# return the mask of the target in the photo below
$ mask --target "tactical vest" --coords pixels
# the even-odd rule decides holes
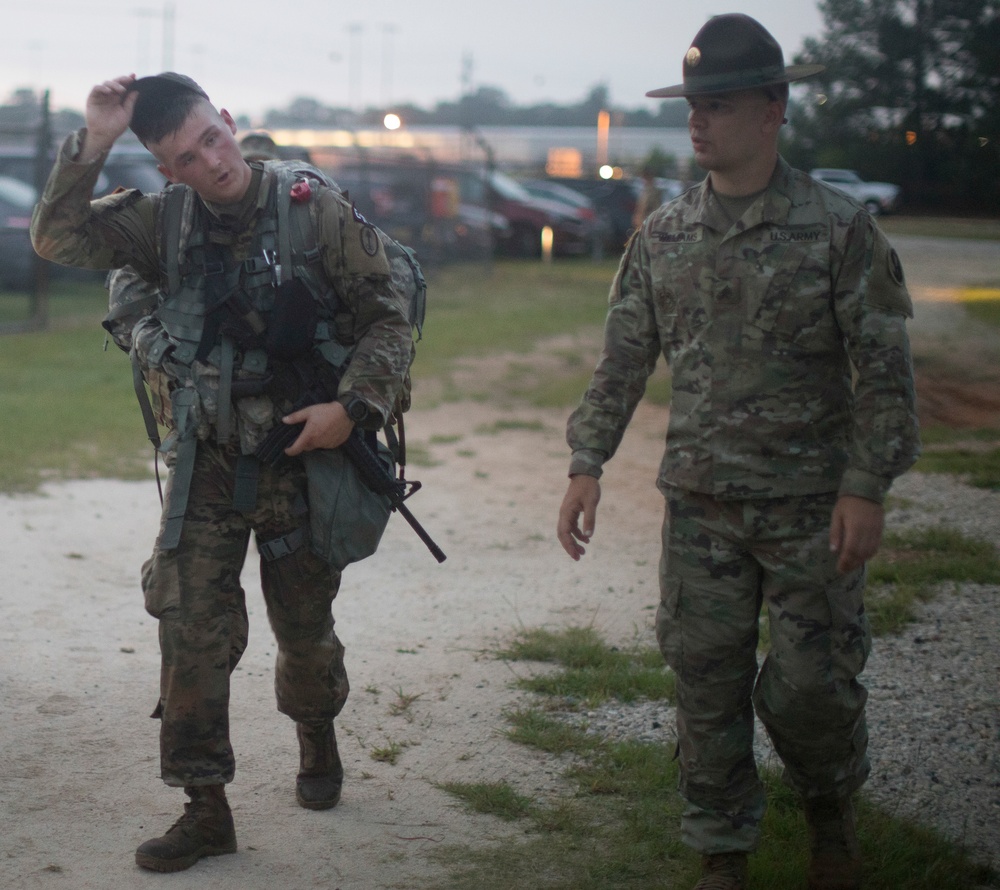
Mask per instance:
[[[257,411],[256,421],[265,432],[288,409],[265,395],[265,384],[299,350],[319,353],[333,368],[343,368],[350,358],[350,350],[334,338],[333,317],[338,302],[325,276],[310,208],[310,190],[297,185],[310,179],[340,191],[328,178],[308,164],[278,161],[265,163],[254,230],[245,261],[236,261],[213,227],[207,213],[191,188],[179,184],[168,186],[161,196],[159,221],[162,288],[155,314],[163,333],[145,357],[146,368],[139,368],[133,348],[133,371],[150,439],[163,450],[175,450],[174,487],[159,547],[172,550],[179,540],[198,437],[213,432],[218,444],[231,442],[234,395],[239,399],[241,420]],[[424,319],[426,286],[413,252],[382,234],[395,289],[408,299],[410,321],[420,339]],[[170,370],[169,403],[171,437],[160,446],[154,416],[141,381],[162,364]],[[282,324],[269,324],[291,293],[311,304],[316,327],[290,341]],[[256,463],[245,455],[238,460],[234,507],[250,510],[256,499]],[[409,372],[393,412],[397,421],[410,406]],[[286,310],[286,317],[303,315],[301,301],[296,311]]]

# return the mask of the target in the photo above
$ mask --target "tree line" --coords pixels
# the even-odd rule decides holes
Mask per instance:
[[[791,111],[792,132],[784,151],[795,166],[852,167],[868,177],[902,184],[908,208],[996,214],[1000,208],[1000,0],[821,0],[819,7],[824,19],[824,34],[806,40],[795,62],[825,64],[826,72],[807,82],[805,96]]]

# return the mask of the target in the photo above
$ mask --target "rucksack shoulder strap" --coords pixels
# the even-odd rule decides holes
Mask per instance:
[[[180,288],[180,254],[183,246],[182,241],[189,237],[193,223],[194,207],[194,191],[184,184],[171,184],[161,192],[159,209],[160,255],[162,274],[166,284],[166,293],[174,293]],[[185,220],[185,213],[189,218]]]

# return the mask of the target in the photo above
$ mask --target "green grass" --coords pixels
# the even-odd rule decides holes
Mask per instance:
[[[963,299],[962,301],[969,315],[982,322],[1000,328],[1000,298],[978,298],[976,299]]]
[[[989,428],[974,430],[956,430],[944,427],[931,427],[921,430],[923,452],[914,467],[917,472],[932,473],[946,473],[960,476],[972,486],[990,489],[1000,489],[1000,430]]]
[[[428,320],[425,339],[417,346],[414,397],[418,404],[425,407],[431,391],[445,400],[471,400],[498,403],[522,403],[544,408],[569,409],[577,404],[585,390],[599,353],[601,333],[607,310],[608,291],[617,266],[617,259],[594,263],[589,260],[567,261],[551,264],[516,262],[498,262],[489,274],[478,266],[439,269],[429,280]],[[507,365],[477,373],[473,381],[462,383],[461,372],[468,359],[505,356]],[[669,376],[662,364],[651,380],[647,398],[661,405],[669,400]],[[530,354],[540,349],[550,360],[541,373]],[[585,348],[556,341],[582,337],[590,344]]]
[[[545,795],[527,793],[512,780],[494,784],[450,783],[440,786],[466,807],[518,826],[520,831],[498,843],[472,848],[452,844],[431,854],[448,869],[448,878],[434,885],[441,890],[524,890],[643,890],[654,887],[691,887],[697,879],[698,857],[680,842],[678,828],[683,803],[677,793],[677,767],[672,745],[607,740],[559,717],[567,709],[560,689],[539,694],[535,704],[507,715],[510,739],[549,755],[562,771],[562,791]],[[866,863],[865,887],[869,890],[963,890],[975,886],[1000,887],[1000,876],[970,861],[952,844],[861,799],[858,803],[860,837]],[[783,890],[804,885],[807,840],[799,799],[781,781],[777,771],[768,767],[762,773],[769,800],[760,849],[751,859],[751,885],[758,890]],[[562,631],[522,630],[497,657],[558,666],[564,674],[621,662],[623,650],[606,644],[591,628],[568,628]],[[583,697],[596,702],[609,697],[606,681],[595,673]],[[638,685],[648,665],[642,656],[625,660]],[[665,688],[651,697],[670,699],[672,693]]]
[[[594,707],[610,699],[630,702],[639,699],[674,699],[674,676],[666,667],[658,651],[642,647],[622,648],[608,648],[592,628],[577,628],[557,633],[541,629],[522,632],[500,656],[511,660],[526,660],[563,665],[563,670],[521,678],[517,684],[520,688],[562,699],[572,707]]]
[[[507,352],[529,352],[540,339],[602,327],[607,310],[607,295],[618,262],[609,260],[604,262],[570,261],[553,264],[506,262],[496,263],[490,275],[479,266],[455,266],[439,270],[428,280],[428,309],[424,340],[418,344],[417,373],[434,375],[447,372],[455,359]]]
[[[463,801],[472,810],[479,813],[489,814],[508,821],[513,821],[531,814],[535,808],[531,798],[517,793],[505,780],[494,783],[463,783],[451,782],[438,785],[440,789]]]
[[[50,306],[52,323],[48,331],[0,336],[0,412],[4,425],[4,434],[0,439],[0,491],[31,491],[47,479],[82,478],[105,476],[131,479],[149,477],[152,449],[147,440],[131,384],[131,374],[128,358],[113,345],[104,352],[104,332],[99,323],[106,310],[106,293],[98,284],[80,285],[54,295]]]
[[[897,632],[914,619],[917,604],[931,599],[943,583],[956,583],[1000,584],[1000,559],[994,546],[987,542],[968,538],[953,530],[944,527],[886,534],[881,549],[869,565],[866,608],[874,633],[878,635]]]
[[[49,303],[50,328],[40,332],[0,336],[0,413],[6,426],[0,444],[0,491],[32,491],[44,480],[101,476],[138,479],[148,474],[152,454],[135,401],[127,357],[112,345],[105,355],[100,321],[106,310],[107,296],[99,280],[54,285]],[[448,380],[459,360],[503,353],[528,353],[547,338],[584,332],[599,340],[616,261],[600,262],[496,263],[490,275],[478,266],[447,268],[431,276],[427,334],[417,348],[415,397],[437,377]],[[513,374],[521,379],[473,393],[448,382],[446,389],[452,398],[515,398],[525,403],[567,408],[580,399],[598,351],[568,348],[561,357],[566,373],[538,374],[523,368]],[[0,294],[0,320],[21,320],[27,315],[28,299],[22,295]],[[428,450],[410,442],[410,461],[417,466],[431,462]]]

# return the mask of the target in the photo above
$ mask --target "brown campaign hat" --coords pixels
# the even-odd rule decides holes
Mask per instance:
[[[684,57],[683,66],[683,83],[646,92],[646,96],[656,98],[676,97],[736,91],[795,81],[810,77],[824,70],[826,66],[815,64],[785,66],[781,47],[770,33],[756,20],[744,14],[735,13],[714,16],[701,28]]]

